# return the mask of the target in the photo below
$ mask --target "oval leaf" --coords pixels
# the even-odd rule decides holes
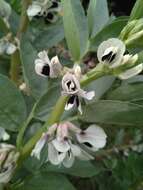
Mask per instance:
[[[89,6],[88,9],[88,26],[89,24],[90,37],[93,38],[103,27],[108,21],[109,20],[109,16],[107,2],[106,0],[90,0]],[[102,9],[102,13],[101,15],[101,11]]]
[[[77,61],[83,56],[85,51],[86,51],[88,44],[88,31],[87,20],[85,16],[84,11],[81,4],[80,0],[62,0],[63,10],[64,15],[63,16],[64,27],[66,40],[67,40],[68,47],[72,55],[73,59]]]
[[[23,97],[14,84],[6,77],[2,75],[0,75],[0,100],[1,98],[0,105],[0,127],[2,127],[8,130],[13,131],[18,131],[19,128],[21,124],[26,118],[27,112],[25,103]]]
[[[142,126],[143,124],[143,106],[138,105],[133,103],[119,101],[105,100],[100,100],[102,101],[93,102],[84,107],[83,112],[83,113],[79,118],[83,121],[91,123],[97,122],[100,123],[110,124],[127,125],[131,125],[136,126],[134,125]]]

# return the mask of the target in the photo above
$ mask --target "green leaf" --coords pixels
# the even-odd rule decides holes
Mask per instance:
[[[22,64],[23,68],[24,77],[26,84],[30,87],[31,91],[32,94],[34,98],[38,98],[42,96],[47,90],[48,86],[48,79],[43,77],[39,76],[35,73],[34,62],[37,57],[38,52],[34,48],[29,41],[29,39],[25,36],[24,35],[21,41],[21,46],[20,51],[22,60]]]
[[[79,116],[80,119],[85,122],[93,123],[95,122],[109,124],[127,125],[132,126],[130,125],[137,126],[142,126],[143,124],[143,119],[142,115],[143,111],[143,106],[138,105],[133,103],[126,102],[113,100],[99,100],[101,101],[93,102],[84,107],[83,112],[83,114]]]
[[[63,26],[60,22],[59,24],[50,26],[51,27],[48,27],[39,34],[34,41],[33,44],[36,48],[37,49],[41,49],[39,50],[43,49],[50,48],[57,44],[58,43],[62,40],[64,39],[64,31]]]
[[[92,51],[96,51],[98,47],[101,42],[108,39],[109,38],[118,37],[123,28],[126,24],[128,20],[127,17],[122,17],[115,19],[113,22],[106,26],[92,39],[91,38],[90,45],[90,50]]]
[[[87,49],[88,43],[88,30],[87,19],[85,16],[84,11],[80,2],[80,0],[62,0],[63,10],[64,15],[63,16],[64,27],[66,40],[67,40],[68,47],[71,53],[74,60],[77,61],[83,56]]]
[[[93,90],[95,90],[95,96],[96,100],[101,98],[104,94],[106,92],[109,90],[115,80],[115,77],[111,76],[107,76],[100,78],[90,83],[87,87],[88,91]]]
[[[25,166],[27,170],[33,173],[35,173],[35,169],[36,170],[40,171],[39,170],[43,172],[53,172],[59,174],[67,174],[73,176],[75,176],[83,178],[87,178],[92,177],[99,174],[100,172],[104,170],[100,163],[96,161],[97,162],[93,164],[89,161],[81,161],[76,159],[76,160],[71,168],[65,168],[65,167],[61,165],[59,168],[59,166],[55,166],[49,163],[47,163],[43,165],[43,160],[45,160],[44,156],[45,158],[44,151],[41,155],[41,159],[39,160],[33,157],[29,158],[25,163]],[[47,159],[47,156],[46,157]]]
[[[89,6],[88,9],[88,21],[90,36],[92,38],[100,31],[107,22],[109,20],[109,16],[107,2],[106,0],[90,0]],[[102,14],[101,12],[102,9]]]
[[[136,101],[142,99],[143,99],[143,83],[135,83],[137,84],[133,84],[123,85],[120,87],[114,90],[110,93],[108,94],[107,99],[114,100],[130,101]]]
[[[142,18],[143,16],[143,1],[141,0],[137,0],[131,12],[131,13],[129,21],[136,19]]]
[[[66,168],[61,166],[61,167],[54,166],[50,164],[46,164],[42,167],[42,171],[46,171],[60,173],[66,174],[79,177],[86,178],[92,177],[99,174],[103,169],[100,164],[96,163],[94,166],[91,162],[87,161],[82,161],[76,160],[74,164],[71,168]]]
[[[14,84],[6,77],[2,75],[0,75],[0,113],[0,126],[8,130],[13,131],[18,131],[21,124],[26,118],[27,112],[25,103],[23,97]]]
[[[34,116],[39,119],[43,121],[46,121],[53,108],[56,103],[58,98],[59,98],[61,94],[60,87],[59,89],[58,84],[56,84],[56,85],[48,89],[48,91],[42,96],[38,102],[34,112]]]
[[[14,189],[17,190],[58,190],[56,189],[61,190],[75,190],[75,188],[73,186],[68,180],[65,176],[57,174],[47,173],[40,173],[42,174],[38,174],[32,177],[28,177],[24,182],[24,184],[17,188]]]

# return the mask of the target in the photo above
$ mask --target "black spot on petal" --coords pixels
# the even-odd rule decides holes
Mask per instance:
[[[58,3],[57,2],[53,2],[51,7],[49,8],[57,8],[58,7]]]
[[[46,17],[46,19],[51,20],[55,17],[54,16],[52,13],[48,13]]]
[[[109,63],[113,61],[115,59],[116,55],[116,53],[113,53],[112,51],[102,57],[102,61],[108,61]]]
[[[50,68],[49,65],[45,65],[42,70],[42,74],[46,76],[49,76],[50,72]]]
[[[83,144],[90,148],[94,147],[88,142],[84,142]]]
[[[80,102],[79,101],[79,97],[77,96],[75,96],[76,104],[77,107],[79,107]]]
[[[58,155],[62,154],[62,152],[58,151]]]
[[[76,96],[74,94],[72,97],[71,95],[67,103],[68,104],[74,104],[74,103]]]

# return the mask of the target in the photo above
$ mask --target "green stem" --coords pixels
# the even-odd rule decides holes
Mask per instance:
[[[23,138],[25,131],[30,123],[34,116],[34,112],[37,105],[38,104],[35,104],[32,109],[32,110],[27,119],[22,126],[20,131],[19,132],[18,136],[17,137],[17,147],[20,151],[20,149],[22,145]]]
[[[10,72],[11,80],[15,82],[16,85],[19,85],[19,79],[20,75],[19,74],[21,62],[20,55],[20,53],[18,49],[11,57],[11,65]],[[23,33],[26,32],[28,25],[29,21],[28,19],[27,12],[26,12],[29,5],[31,4],[32,0],[23,0],[22,3],[22,7],[21,16],[20,23],[17,33],[17,38],[20,40]]]
[[[25,32],[26,32],[29,22],[29,20],[27,14],[27,10],[28,6],[32,3],[32,0],[22,0],[22,7],[21,16],[19,28],[17,32],[17,38],[19,38],[20,39],[22,34]]]
[[[44,131],[47,130],[48,127],[55,123],[60,121],[60,118],[64,110],[65,105],[68,97],[66,96],[61,96],[58,100],[50,116],[49,116],[47,121],[42,128],[39,129],[36,133],[28,142],[24,147],[21,154],[21,158],[22,160],[28,155],[29,155],[36,142],[38,141]]]
[[[20,59],[20,55],[19,50],[16,50],[15,53],[14,52],[11,56],[11,61],[10,76],[11,79],[18,87],[19,83],[20,68],[19,66],[21,61]]]

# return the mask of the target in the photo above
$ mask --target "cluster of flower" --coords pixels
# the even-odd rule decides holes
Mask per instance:
[[[86,130],[82,130],[71,123],[67,122],[63,122],[65,123],[55,124],[49,128],[47,132],[43,134],[41,138],[37,143],[35,147],[32,152],[32,156],[33,155],[40,159],[40,155],[41,151],[45,145],[48,145],[48,154],[47,158],[52,164],[57,165],[62,163],[66,167],[71,167],[76,157],[83,160],[88,160],[94,158],[90,153],[104,147],[106,143],[106,135],[104,131],[99,126],[95,125],[90,126]],[[86,99],[91,100],[95,95],[94,91],[88,92],[84,91],[80,86],[80,80],[82,76],[80,66],[75,64],[72,69],[66,69],[66,73],[64,70],[57,56],[54,57],[50,60],[47,55],[46,51],[41,51],[38,55],[39,58],[35,60],[35,70],[37,74],[44,77],[48,77],[55,78],[63,75],[62,82],[62,95],[66,95],[69,97],[66,105],[64,110],[68,110],[76,106],[82,115],[80,99],[81,97]],[[116,38],[111,38],[106,41],[102,42],[97,51],[97,56],[100,64],[102,64],[110,68],[115,68],[126,64],[135,64],[138,59],[138,55],[134,55],[125,54],[126,49],[124,43],[120,40]],[[135,76],[143,70],[143,66],[142,63],[138,65],[131,68],[120,74],[118,77],[122,79],[126,79]]]
[[[125,50],[126,50],[124,43],[120,40],[116,38],[111,38],[106,41],[102,42],[97,51],[97,56],[100,64],[103,64],[110,68],[115,68],[121,66],[119,65],[135,64],[138,59],[138,55],[136,53],[135,55],[125,54]],[[76,106],[81,113],[82,113],[80,101],[80,97],[84,98],[88,100],[91,100],[95,95],[94,91],[88,92],[85,91],[81,89],[80,84],[80,80],[82,76],[81,70],[79,65],[74,65],[73,69],[67,69],[67,70],[62,79],[62,90],[63,88],[62,94],[64,95],[68,95],[69,97],[68,101],[65,107],[66,111]],[[47,55],[46,51],[43,51],[38,54],[39,58],[35,60],[35,70],[38,75],[40,75],[44,77],[56,78],[63,74],[63,70],[64,70],[57,56],[54,57],[50,60]],[[143,65],[142,63],[138,65],[133,67],[118,75],[119,79],[127,79],[136,75],[142,71],[143,69]]]
[[[82,130],[71,123],[69,122],[63,122],[65,123],[55,124],[50,127],[47,132],[43,134],[41,138],[37,143],[34,149],[33,150],[31,155],[37,157],[39,160],[40,158],[41,151],[46,145],[48,149],[48,153],[47,160],[45,161],[50,161],[52,164],[57,165],[62,164],[67,168],[72,166],[74,162],[75,158],[77,158],[81,160],[87,160],[94,159],[94,158],[90,153],[90,152],[94,152],[98,150],[99,149],[104,147],[106,143],[106,137],[107,137],[103,129],[96,125],[92,125],[87,128],[86,130]]]
[[[60,3],[56,0],[39,0],[41,1],[37,0],[39,1],[33,1],[31,5],[28,7],[27,12],[28,17],[31,19],[34,17],[35,18],[43,18],[46,23],[48,22],[52,23],[57,21],[58,17],[58,13],[61,11],[61,7]]]

